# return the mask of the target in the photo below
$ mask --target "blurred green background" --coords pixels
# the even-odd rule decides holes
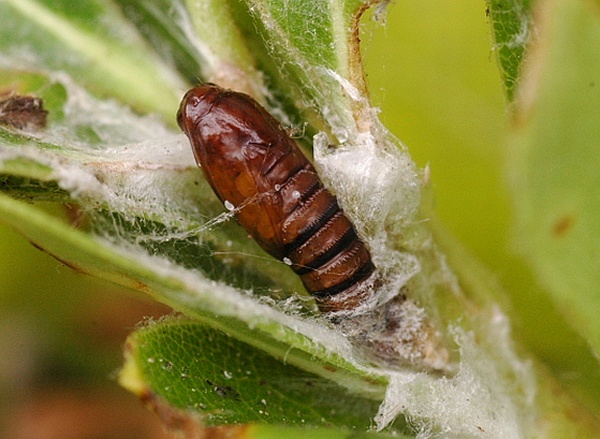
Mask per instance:
[[[517,244],[511,240],[511,208],[503,164],[509,132],[509,116],[491,44],[492,40],[486,18],[484,0],[441,1],[401,0],[390,6],[385,27],[368,21],[364,23],[363,49],[373,104],[380,108],[383,123],[404,143],[419,166],[430,165],[436,214],[446,228],[494,273],[511,294],[517,339],[531,346],[559,372],[568,375],[578,355],[587,355],[580,341],[564,325],[520,259]],[[121,348],[127,333],[145,316],[159,316],[170,311],[143,296],[76,273],[32,246],[25,239],[0,224],[0,352],[4,353],[0,362],[0,419],[11,434],[24,431],[22,438],[89,437],[75,428],[80,422],[95,431],[108,428],[102,437],[165,437],[152,416],[127,392],[119,388],[114,378],[121,361]],[[98,418],[98,413],[104,413],[115,425],[98,426],[91,421]],[[555,345],[576,345],[571,353],[556,352]],[[131,413],[131,422],[121,422],[122,411]],[[65,421],[59,414],[72,405],[73,409]],[[520,310],[538,309],[524,318]],[[63,409],[55,413],[52,403]]]
[[[434,211],[442,227],[486,267],[507,293],[507,300],[500,305],[510,314],[514,338],[542,360],[562,382],[568,385],[577,397],[593,407],[598,407],[596,390],[600,379],[596,360],[591,354],[587,344],[565,321],[568,316],[561,315],[537,281],[522,256],[516,235],[507,164],[511,141],[511,114],[500,80],[484,1],[470,0],[455,2],[422,2],[410,0],[399,2],[390,9],[387,26],[383,29],[376,29],[366,45],[366,66],[373,104],[380,107],[382,121],[408,148],[419,167],[430,166]]]

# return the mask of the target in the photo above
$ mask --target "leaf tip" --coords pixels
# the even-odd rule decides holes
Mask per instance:
[[[138,366],[135,353],[135,349],[133,341],[129,339],[126,344],[124,351],[125,360],[123,366],[119,372],[118,379],[119,384],[126,389],[141,398],[150,392],[149,388],[144,379],[142,371]]]

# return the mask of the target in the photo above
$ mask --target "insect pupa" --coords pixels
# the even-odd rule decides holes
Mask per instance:
[[[313,296],[320,311],[327,314],[369,360],[392,367],[416,366],[439,371],[447,366],[447,351],[441,346],[436,332],[423,315],[424,311],[402,293],[375,307],[376,289],[382,285],[368,249],[338,204],[336,197],[325,188],[314,167],[276,119],[248,95],[207,83],[196,87],[187,92],[182,101],[177,116],[177,123],[190,140],[195,159],[215,193],[227,209],[233,211],[237,220],[265,251],[290,266],[300,277],[307,291]]]
[[[314,167],[274,117],[249,96],[208,83],[194,88],[187,92],[182,101],[177,116],[178,124],[190,140],[195,158],[212,188],[223,204],[234,208],[236,219],[264,250],[276,258],[285,261],[300,278],[322,312],[352,311],[374,293],[365,285],[375,271],[369,250],[363,241],[359,238],[353,225],[338,204],[336,197],[324,187]]]

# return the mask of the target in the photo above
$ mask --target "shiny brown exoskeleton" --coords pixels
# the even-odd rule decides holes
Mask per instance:
[[[312,165],[276,120],[252,98],[244,94],[224,89],[213,84],[205,84],[192,89],[183,98],[177,116],[178,124],[190,140],[196,160],[217,196],[229,208],[234,207],[237,220],[266,252],[279,259],[291,263],[291,267],[300,277],[305,287],[315,298],[322,312],[352,311],[373,293],[364,285],[375,269],[369,252],[364,243],[359,239],[353,226],[338,205],[336,198],[325,188]]]

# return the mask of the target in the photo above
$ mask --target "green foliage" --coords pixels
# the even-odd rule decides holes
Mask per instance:
[[[75,78],[100,96],[120,98],[141,112],[158,112],[168,119],[176,108],[179,88],[184,84],[172,73],[167,75],[163,64],[148,49],[148,44],[132,31],[132,25],[125,20],[113,3],[99,1],[77,2],[70,1],[44,2],[32,0],[4,1],[0,6],[3,25],[0,29],[0,43],[5,51],[12,51],[16,58],[25,60],[28,52],[36,55],[27,64],[29,69],[51,69],[55,71],[67,71]],[[141,88],[145,93],[138,93]]]
[[[526,49],[531,33],[536,31],[532,27],[530,15],[530,0],[487,0],[488,6],[486,13],[489,15],[494,39],[494,49],[500,68],[501,76],[504,83],[505,92],[509,100],[514,99],[522,63],[525,57]]]
[[[447,337],[462,341],[456,376],[419,375],[421,387],[412,383],[387,387],[398,375],[356,359],[346,339],[312,312],[310,303],[287,300],[302,288],[285,265],[268,259],[228,218],[199,175],[183,142],[172,130],[179,95],[199,78],[252,93],[287,123],[310,122],[307,135],[324,130],[335,143],[349,144],[368,127],[377,135],[356,50],[358,10],[372,2],[355,0],[287,2],[277,0],[219,1],[148,0],[80,1],[6,0],[0,3],[0,90],[41,96],[49,113],[47,131],[25,132],[0,125],[0,209],[2,221],[72,268],[146,292],[194,320],[165,320],[139,329],[130,336],[122,383],[139,394],[146,390],[176,407],[204,413],[206,423],[274,424],[273,428],[311,426],[310,437],[385,437],[387,433],[366,433],[377,410],[396,403],[400,418],[388,431],[395,434],[439,434],[453,422],[473,437],[480,437],[469,415],[478,409],[501,408],[492,418],[534,407],[538,415],[520,413],[520,423],[489,432],[490,437],[529,436],[534,437],[595,437],[600,395],[595,381],[600,343],[598,275],[599,221],[597,188],[600,62],[597,55],[600,39],[597,4],[580,0],[540,0],[535,8],[527,1],[488,1],[488,12],[503,88],[514,114],[513,140],[495,142],[510,151],[510,167],[518,245],[546,292],[544,305],[567,312],[566,324],[551,325],[565,336],[544,340],[547,358],[559,356],[572,339],[566,325],[571,325],[592,349],[580,348],[573,367],[580,375],[575,391],[583,405],[570,398],[568,382],[558,381],[534,360],[533,373],[538,391],[535,402],[527,400],[527,368],[516,358],[494,311],[505,291],[438,226],[431,227],[463,286],[466,298],[446,284],[428,309]],[[473,383],[474,406],[452,412],[451,394],[442,393],[479,368],[510,383],[506,400],[495,394],[484,402],[476,399],[486,392]],[[76,202],[88,216],[83,228],[77,229],[33,202]],[[425,254],[424,272],[434,273],[442,255],[430,249]],[[537,316],[528,306],[514,310],[506,306],[509,317],[525,320]],[[536,351],[535,336],[517,336],[526,355]],[[481,352],[457,336],[462,329],[475,332]],[[522,283],[511,292],[514,300],[531,287]],[[389,396],[390,390],[409,389],[402,397]],[[447,133],[461,126],[458,113]],[[430,403],[427,391],[441,393]],[[494,210],[506,200],[492,200]],[[529,50],[530,35],[535,35],[535,45]],[[469,133],[476,145],[479,133]],[[499,168],[500,153],[492,165]]]
[[[128,362],[132,367],[131,371],[126,364],[121,380],[125,386],[133,389],[142,388],[151,383],[151,389],[161,389],[160,394],[176,407],[198,411],[206,411],[205,423],[214,425],[234,423],[261,423],[316,427],[338,426],[360,431],[368,430],[372,415],[377,410],[378,402],[353,394],[329,381],[292,366],[286,365],[263,353],[222,333],[190,321],[173,320],[150,325],[138,330],[128,341]],[[136,377],[144,377],[141,383],[136,382]],[[180,381],[185,381],[185,386],[176,385]]]

